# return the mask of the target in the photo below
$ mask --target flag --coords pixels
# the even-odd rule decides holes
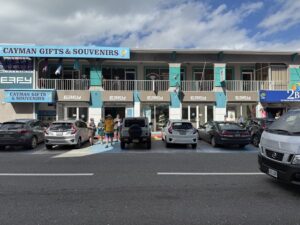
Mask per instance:
[[[74,70],[80,70],[80,66],[79,61],[78,59],[75,59],[73,67]]]
[[[43,74],[44,73],[47,73],[48,71],[48,59],[47,57],[44,61],[44,65],[42,69]]]
[[[59,62],[58,67],[55,72],[55,75],[61,75],[62,69],[62,59],[60,59]]]

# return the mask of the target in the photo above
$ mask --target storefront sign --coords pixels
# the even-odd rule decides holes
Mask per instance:
[[[50,103],[54,102],[54,91],[52,90],[45,90],[41,91],[37,90],[5,90],[4,93],[5,94],[4,99],[5,102],[14,103],[12,102],[27,103]]]
[[[214,93],[206,93],[192,92],[184,92],[183,95],[183,102],[213,102],[215,101],[215,97]]]
[[[289,102],[300,102],[300,92],[298,91],[291,90],[283,91],[266,91],[264,90],[259,92],[261,93],[259,94],[260,98],[260,102],[265,103],[272,103]]]
[[[33,87],[33,73],[31,72],[0,72],[0,89],[32,89]]]
[[[154,92],[150,91],[144,91],[140,93],[140,98],[141,102],[169,102],[170,100],[170,93],[168,92],[161,92],[161,91],[157,93],[157,96]]]
[[[256,92],[246,92],[248,93],[242,92],[227,92],[226,97],[227,95],[227,101],[232,102],[257,102],[258,100],[258,93]]]
[[[61,90],[63,91],[57,91],[58,101],[73,102],[79,102],[77,101],[85,102],[89,102],[90,100],[90,92],[88,91],[65,91]]]
[[[103,101],[106,102],[133,102],[133,92],[129,92],[113,91],[104,91],[102,95],[103,97]]]
[[[46,46],[24,45],[0,45],[0,56],[27,57],[47,57],[70,58],[102,58],[125,59],[130,59],[130,52],[129,48],[113,47],[100,47],[78,46]]]

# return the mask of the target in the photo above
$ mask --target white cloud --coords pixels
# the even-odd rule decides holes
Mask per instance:
[[[244,4],[237,8],[233,9],[226,4],[222,4],[215,8],[208,1],[182,0],[149,0],[145,1],[135,0],[112,0],[108,1],[90,0],[73,2],[73,0],[53,0],[49,1],[31,0],[24,1],[20,0],[0,0],[0,27],[1,31],[0,42],[11,43],[28,43],[62,45],[79,45],[97,43],[104,45],[114,45],[118,44],[122,46],[146,48],[189,48],[212,49],[263,49],[276,47],[284,49],[293,48],[300,42],[294,41],[289,44],[275,43],[265,43],[254,37],[250,37],[247,29],[241,27],[242,23],[249,15],[262,9],[263,3],[259,2]]]
[[[260,22],[259,27],[265,29],[265,30],[266,31],[262,32],[262,36],[266,36],[277,32],[287,30],[293,26],[300,23],[300,1],[298,0],[280,0],[281,8],[276,12],[268,16],[262,21]]]

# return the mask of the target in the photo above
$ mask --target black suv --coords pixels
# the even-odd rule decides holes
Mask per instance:
[[[148,118],[144,117],[138,117],[134,118],[125,118],[121,126],[120,137],[121,143],[121,149],[125,149],[126,145],[126,144],[135,143],[145,143],[147,148],[147,149],[151,149],[151,127],[150,127],[152,124],[148,122]]]

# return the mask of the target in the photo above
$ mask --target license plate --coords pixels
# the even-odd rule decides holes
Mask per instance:
[[[269,168],[268,170],[268,174],[273,177],[277,178],[278,174],[277,176],[277,171],[274,170]]]
[[[135,143],[139,143],[139,140],[137,139],[133,139],[132,142]]]
[[[182,131],[183,132],[179,132],[180,135],[186,135],[186,132]]]
[[[235,137],[240,137],[242,135],[238,134],[235,134]]]
[[[58,132],[57,131],[56,136],[63,136],[63,132]]]

